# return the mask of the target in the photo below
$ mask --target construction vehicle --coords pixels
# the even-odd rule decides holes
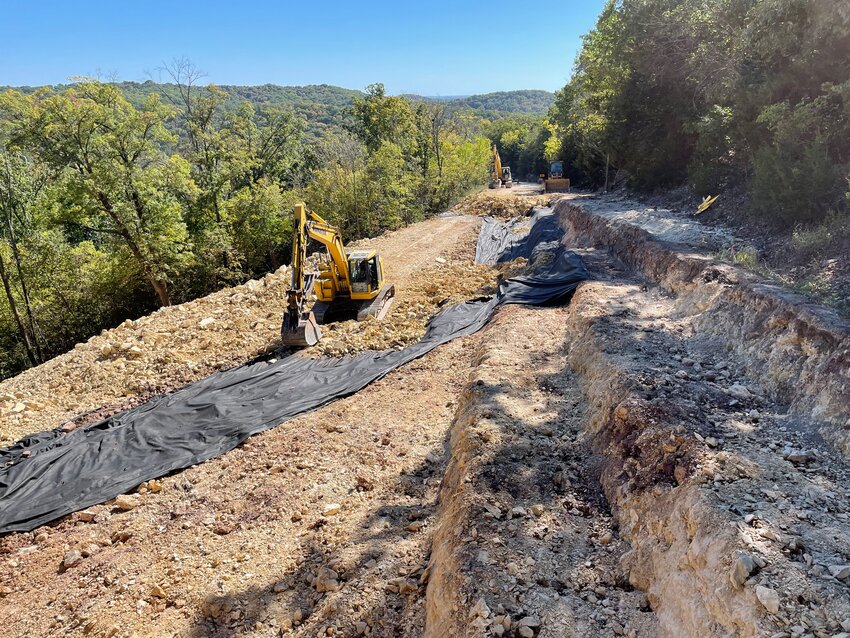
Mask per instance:
[[[380,320],[387,314],[394,299],[396,289],[393,285],[384,283],[382,258],[372,249],[345,250],[340,230],[306,208],[305,204],[297,204],[294,209],[291,283],[287,295],[287,307],[283,316],[281,335],[283,344],[293,346],[313,346],[322,338],[320,324],[338,320],[354,319],[361,321],[371,317]],[[317,271],[308,272],[307,244],[310,238],[324,245],[327,251],[327,259],[319,262]],[[317,300],[308,311],[307,305],[313,295]]]
[[[493,166],[491,172],[491,179],[489,184],[489,188],[494,189],[503,187],[511,188],[513,184],[510,168],[501,164],[501,160],[497,148],[493,144],[492,149]]]
[[[569,179],[563,177],[563,162],[559,161],[555,161],[550,163],[548,177],[543,178],[544,190],[545,193],[554,192],[571,192],[571,184]]]

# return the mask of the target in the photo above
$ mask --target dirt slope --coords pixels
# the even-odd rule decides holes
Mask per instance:
[[[279,330],[289,272],[283,269],[259,279],[188,303],[167,308],[97,336],[45,364],[0,383],[0,445],[6,445],[31,432],[53,429],[84,413],[95,410],[100,417],[160,393],[168,391],[275,350],[279,345]],[[454,216],[436,218],[359,244],[374,246],[384,257],[388,280],[398,284],[398,309],[371,339],[345,344],[345,336],[354,332],[354,327],[346,324],[328,329],[328,339],[320,344],[319,352],[345,354],[367,347],[401,347],[421,337],[425,323],[440,301],[466,299],[493,279],[487,268],[471,266],[469,254],[453,254],[474,240],[478,224],[477,218]],[[422,269],[428,270],[428,276],[419,276]],[[429,294],[428,283],[437,294]]]

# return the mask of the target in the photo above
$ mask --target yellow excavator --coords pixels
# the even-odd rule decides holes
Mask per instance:
[[[491,179],[489,183],[489,188],[494,189],[502,187],[511,188],[513,184],[511,174],[510,168],[501,164],[501,159],[495,144],[491,148],[493,163],[491,173]]]
[[[313,346],[322,338],[320,324],[337,320],[356,319],[360,322],[371,316],[379,320],[387,314],[394,299],[396,289],[393,285],[384,283],[382,258],[372,249],[345,250],[340,230],[306,208],[305,204],[297,204],[294,209],[291,283],[287,295],[287,308],[283,316],[281,335],[283,344],[293,346]],[[307,272],[307,238],[320,242],[327,250],[327,259],[318,263],[318,272]],[[309,311],[307,305],[313,293],[317,300]]]

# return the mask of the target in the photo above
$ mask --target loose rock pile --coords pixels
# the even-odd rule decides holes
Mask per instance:
[[[0,445],[8,444],[28,433],[57,427],[78,415],[107,405],[132,403],[131,398],[143,398],[171,390],[264,353],[279,346],[280,317],[284,306],[288,271],[283,268],[262,278],[183,304],[161,309],[136,321],[128,319],[115,329],[107,330],[46,363],[0,383]]]
[[[509,218],[527,214],[536,206],[548,206],[552,200],[559,196],[553,194],[535,195],[510,195],[488,191],[481,191],[466,198],[452,209],[455,213],[482,216],[491,216]]]
[[[368,350],[400,349],[418,341],[424,334],[428,321],[443,308],[480,296],[494,294],[497,276],[511,276],[522,267],[524,260],[496,268],[473,263],[461,259],[448,261],[439,257],[433,265],[422,270],[419,277],[414,282],[403,289],[399,288],[390,313],[381,321],[370,319],[363,322],[350,321],[328,324],[322,327],[323,337],[319,343],[308,351],[311,355],[341,356],[352,355]]]

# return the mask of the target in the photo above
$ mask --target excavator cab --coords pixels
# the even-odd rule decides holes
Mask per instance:
[[[502,173],[501,177],[502,183],[505,188],[511,188],[513,184],[510,168],[506,166],[502,166]]]
[[[351,287],[351,299],[370,299],[382,286],[382,271],[380,259],[374,251],[356,251],[348,254],[348,258]]]

